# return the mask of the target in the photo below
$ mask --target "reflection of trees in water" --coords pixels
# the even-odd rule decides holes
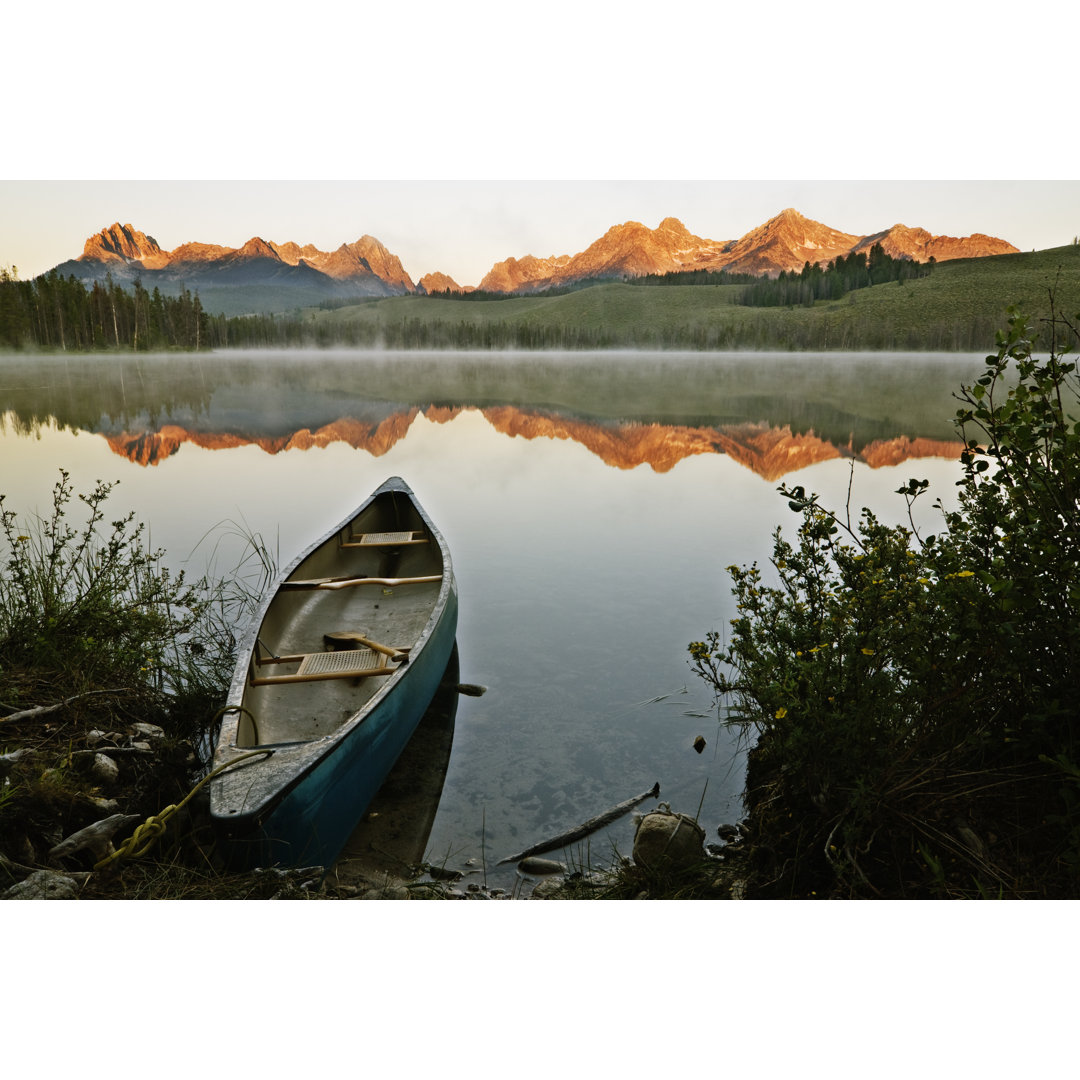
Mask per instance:
[[[341,352],[182,356],[5,359],[0,364],[0,386],[9,424],[17,434],[27,434],[52,419],[61,427],[113,434],[158,432],[165,424],[200,436],[229,435],[244,441],[287,440],[297,432],[321,433],[336,442],[333,426],[349,420],[354,439],[418,408],[514,407],[521,415],[587,427],[615,437],[642,423],[707,431],[751,424],[815,438],[856,452],[874,442],[900,437],[951,438],[952,390],[969,374],[970,362],[958,357],[848,357],[839,359],[820,356],[628,354],[478,355],[359,353]]]

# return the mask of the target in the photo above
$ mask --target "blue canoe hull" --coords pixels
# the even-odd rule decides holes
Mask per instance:
[[[234,820],[221,830],[226,842],[226,861],[230,868],[238,870],[262,866],[331,866],[409,741],[440,685],[456,639],[457,599],[455,594],[422,654],[413,661],[394,690],[324,758],[304,774],[263,819]]]

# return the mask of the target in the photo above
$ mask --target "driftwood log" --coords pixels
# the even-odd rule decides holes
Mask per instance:
[[[590,819],[576,828],[528,848],[514,855],[501,859],[497,865],[520,862],[524,859],[573,844],[614,821],[645,800],[658,797],[660,792],[660,786],[658,781],[652,789],[622,802],[601,814]]]
[[[127,692],[128,688],[89,691],[71,696],[55,704],[46,706],[37,706],[0,716],[0,724],[37,718],[60,710],[80,699],[101,694],[113,694]]]
[[[51,849],[49,853],[50,861],[65,858],[87,850],[97,862],[114,852],[113,839],[117,832],[133,825],[141,820],[140,815],[117,813],[92,824],[76,832]]]

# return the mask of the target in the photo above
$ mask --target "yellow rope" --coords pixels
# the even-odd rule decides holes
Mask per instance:
[[[203,786],[216,776],[242,761],[249,759],[255,756],[272,754],[273,750],[263,749],[249,752],[219,766],[202,779],[178,804],[170,805],[158,813],[150,816],[145,822],[137,826],[133,834],[110,854],[93,865],[95,872],[122,858],[139,858],[146,854],[157,840],[166,830],[166,824],[170,817],[190,801]],[[211,724],[227,711],[249,711],[240,706],[229,706],[217,712]]]

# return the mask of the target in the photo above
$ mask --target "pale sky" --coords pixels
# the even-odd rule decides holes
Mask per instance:
[[[370,233],[398,255],[413,280],[438,269],[469,285],[507,256],[575,254],[617,223],[678,217],[694,234],[713,240],[733,240],[789,206],[822,223],[860,236],[901,223],[955,236],[984,231],[1029,250],[1069,243],[1080,231],[1080,142],[1072,131],[1073,75],[1045,42],[1074,40],[1080,25],[1075,8],[1034,0],[1022,7],[990,0],[977,9],[953,0],[915,0],[900,7],[836,0],[827,7],[779,0],[733,15],[722,3],[674,2],[647,8],[601,0],[559,0],[520,9],[490,0],[450,4],[421,0],[378,12],[365,5],[264,3],[251,21],[247,5],[199,0],[151,16],[145,4],[122,0],[105,9],[64,1],[8,15],[5,121],[0,129],[0,263],[28,278],[80,253],[87,237],[116,221],[133,224],[169,249],[191,240],[237,247],[253,236],[332,249]]]
[[[81,254],[85,238],[118,220],[152,235],[166,251],[192,240],[238,247],[255,235],[277,242],[312,243],[326,251],[370,233],[400,257],[412,280],[439,269],[465,285],[476,285],[495,262],[510,256],[576,254],[615,224],[634,219],[654,228],[666,216],[678,217],[696,235],[715,240],[735,239],[788,206],[840,230],[864,236],[899,222],[954,236],[977,231],[999,236],[1026,250],[1068,244],[1080,230],[1080,180],[916,183],[838,183],[803,181],[715,181],[478,180],[406,181],[53,180],[41,181],[0,180],[0,265],[15,266],[25,279]]]

